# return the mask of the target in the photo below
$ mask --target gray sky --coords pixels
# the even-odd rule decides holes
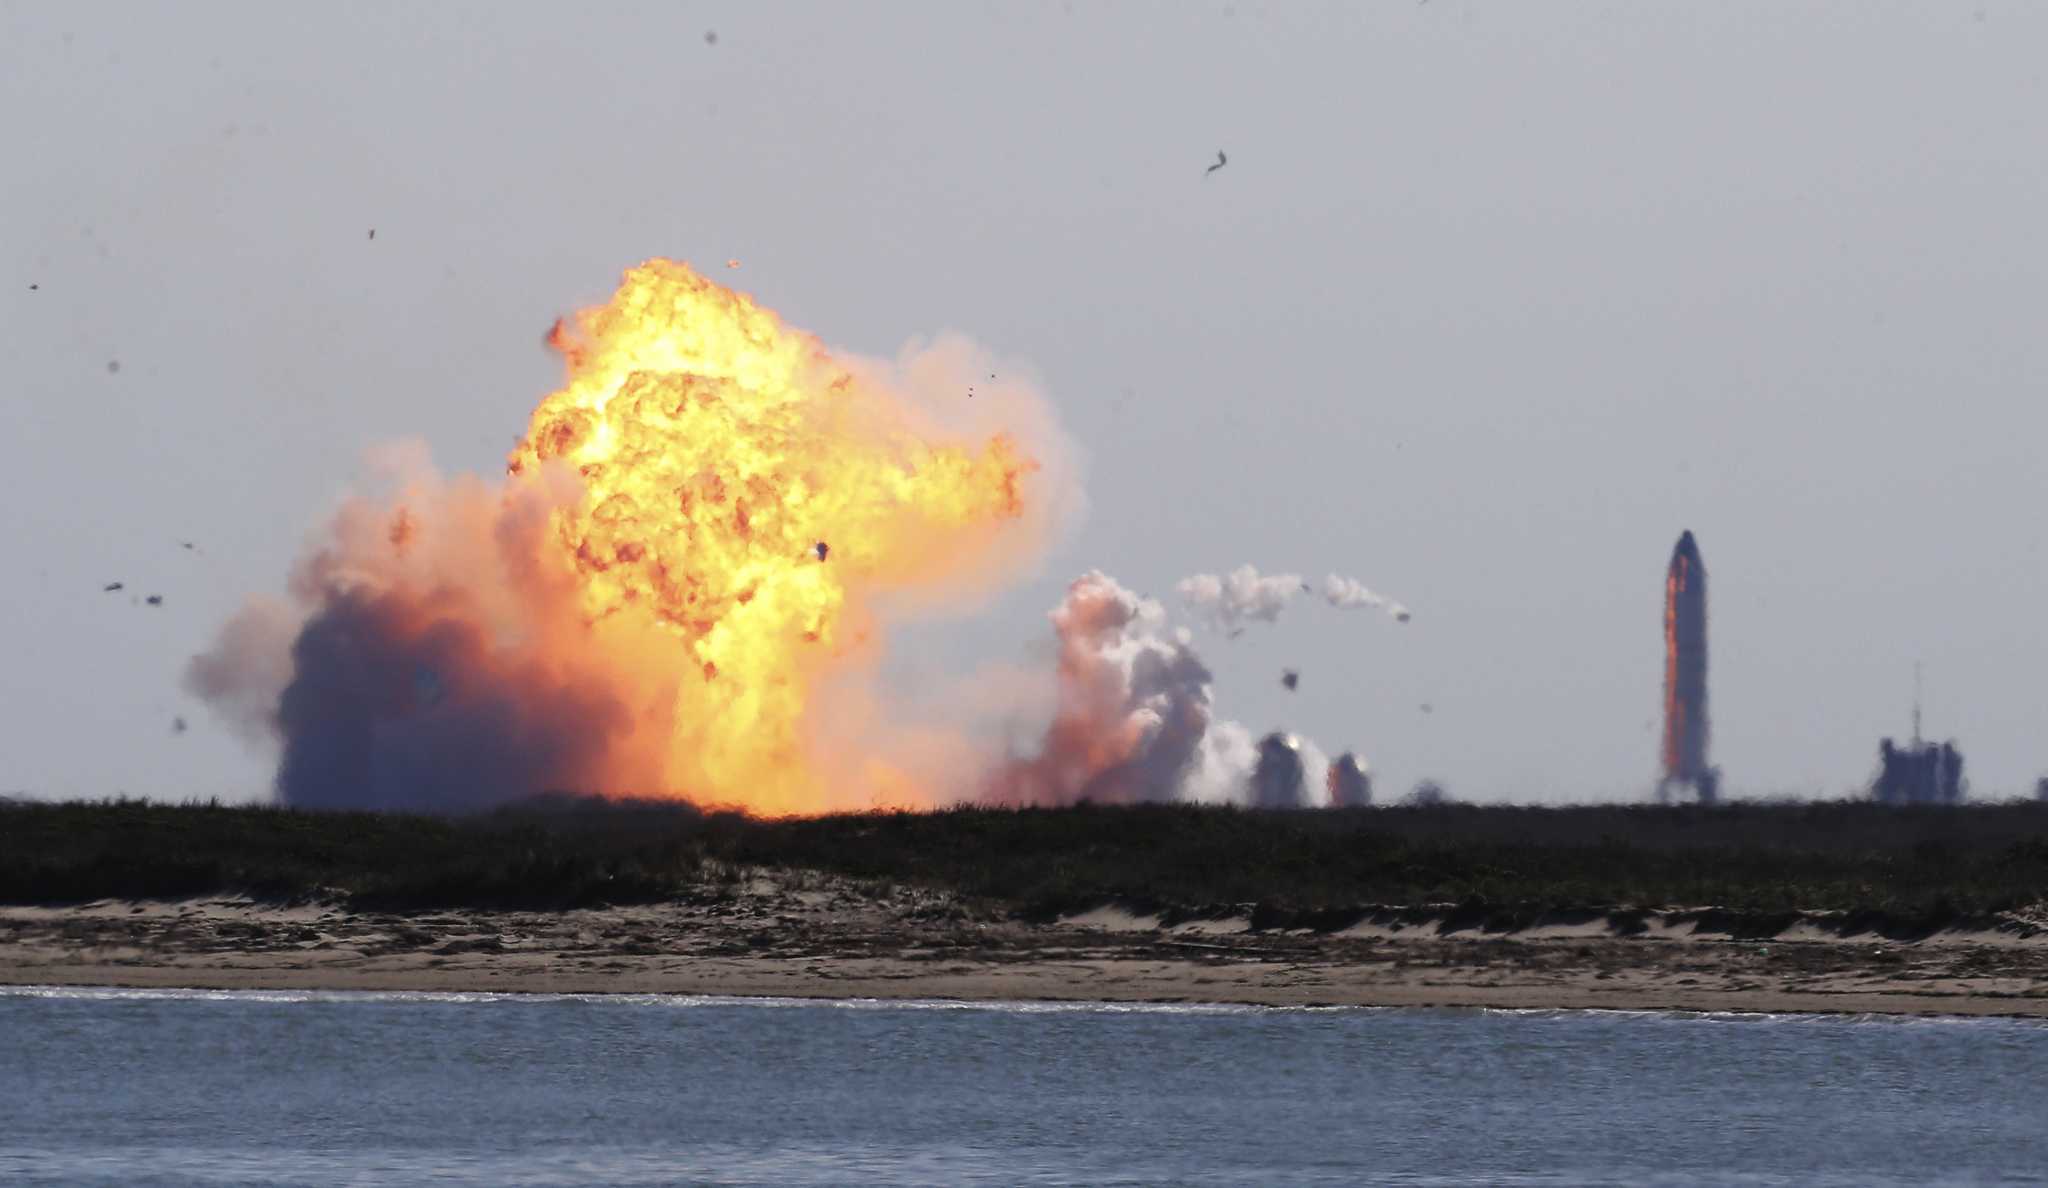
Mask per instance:
[[[2019,3],[1390,2],[1336,5],[594,5],[0,5],[0,342],[6,343],[0,793],[260,796],[270,770],[177,688],[182,666],[247,593],[278,589],[296,551],[380,440],[423,436],[445,469],[492,472],[560,370],[539,339],[556,314],[604,299],[622,269],[652,255],[744,264],[739,283],[833,345],[887,356],[912,335],[955,329],[1036,370],[1086,454],[1090,515],[1043,572],[976,620],[927,632],[937,656],[1025,657],[1067,580],[1093,566],[1161,597],[1186,573],[1236,566],[1354,573],[1416,608],[1410,625],[1303,604],[1279,627],[1208,645],[1224,714],[1366,751],[1394,792],[1428,775],[1470,799],[1607,799],[1643,795],[1655,774],[1662,563],[1681,528],[1697,532],[1711,577],[1715,756],[1735,793],[1839,792],[1869,775],[1878,736],[1907,731],[1914,659],[1927,663],[1929,731],[1960,738],[1979,794],[2017,792],[2048,768],[2041,689],[2048,370],[2048,7]],[[113,579],[168,599],[156,610],[98,590]]]

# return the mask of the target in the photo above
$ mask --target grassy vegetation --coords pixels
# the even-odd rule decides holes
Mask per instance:
[[[1759,918],[1792,911],[1847,910],[1930,923],[2027,907],[2048,899],[2048,804],[1919,809],[1850,803],[1689,808],[1623,807],[1547,808],[1466,806],[1288,813],[1168,806],[856,815],[768,822],[668,805],[555,802],[460,819],[112,801],[0,806],[0,902],[41,903],[240,892],[277,900],[321,895],[384,910],[582,906],[718,894],[718,879],[746,867],[808,870],[948,890],[1035,918],[1112,901],[1184,914],[1248,910],[1265,923],[1301,923],[1368,905],[1451,904],[1492,917],[1555,910],[1714,905]]]

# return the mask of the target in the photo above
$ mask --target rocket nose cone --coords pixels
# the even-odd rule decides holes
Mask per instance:
[[[1696,546],[1693,534],[1690,530],[1683,530],[1681,536],[1678,541],[1678,547],[1682,549],[1688,549]]]

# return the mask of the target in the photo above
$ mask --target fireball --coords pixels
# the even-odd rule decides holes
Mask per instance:
[[[771,311],[673,261],[655,260],[629,271],[609,303],[558,322],[548,339],[568,363],[566,384],[541,402],[508,464],[512,484],[538,483],[556,467],[574,476],[581,494],[551,511],[542,560],[571,582],[582,626],[594,635],[633,640],[638,662],[617,677],[645,716],[627,750],[659,749],[659,789],[640,789],[776,814],[820,807],[835,777],[805,745],[806,723],[821,676],[869,641],[869,595],[938,581],[975,561],[1024,509],[1024,480],[1036,468],[1008,435],[979,441],[935,440],[901,396],[868,381]],[[891,799],[915,799],[892,785]]]

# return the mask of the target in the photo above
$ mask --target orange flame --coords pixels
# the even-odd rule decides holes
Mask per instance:
[[[945,580],[978,564],[1003,525],[1024,512],[1023,481],[1037,466],[1004,434],[978,442],[932,440],[899,396],[869,382],[748,297],[713,283],[681,263],[656,259],[628,272],[610,302],[557,323],[547,340],[567,359],[567,385],[542,401],[507,466],[516,484],[539,484],[558,467],[577,476],[581,495],[553,509],[540,559],[567,580],[594,649],[634,656],[616,691],[643,715],[616,778],[658,783],[613,791],[654,791],[773,814],[814,811],[845,801],[828,783],[870,778],[822,766],[805,745],[805,721],[828,667],[860,650],[868,634],[865,595]],[[932,801],[893,773],[873,781],[892,802]]]

